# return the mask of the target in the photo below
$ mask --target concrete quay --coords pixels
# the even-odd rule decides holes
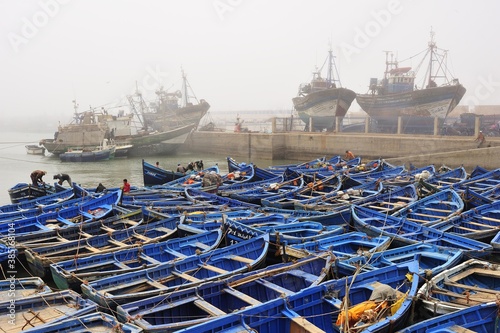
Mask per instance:
[[[460,136],[417,135],[403,134],[357,133],[307,132],[265,133],[200,132],[192,132],[181,149],[185,151],[229,156],[249,161],[256,159],[273,160],[284,159],[304,161],[323,156],[343,155],[346,150],[351,150],[356,156],[360,156],[365,160],[382,158],[391,163],[399,165],[404,164],[408,166],[410,162],[417,167],[432,164],[437,166],[446,165],[450,167],[456,167],[462,165],[470,172],[477,165],[490,169],[500,168],[500,137],[487,137],[483,147],[478,148],[474,137]]]

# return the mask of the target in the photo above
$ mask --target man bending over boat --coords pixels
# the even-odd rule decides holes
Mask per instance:
[[[347,150],[346,149],[344,160],[347,161],[353,160],[355,157],[353,153],[351,151]]]
[[[43,186],[45,183],[42,178],[45,174],[46,176],[46,171],[38,170],[34,170],[30,175],[30,177],[32,181],[33,186],[34,186],[38,187],[40,182]]]
[[[58,179],[58,184],[61,185],[62,185],[64,181],[67,181],[69,185],[69,186],[73,186],[72,185],[71,179],[69,175],[64,173],[60,173],[58,174],[53,176],[53,180]]]

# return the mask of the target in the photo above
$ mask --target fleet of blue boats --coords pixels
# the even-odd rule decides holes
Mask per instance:
[[[279,165],[262,168],[227,157],[229,173],[221,175],[217,165],[187,174],[160,169],[143,161],[144,187],[135,187],[126,195],[117,187],[98,192],[74,183],[71,188],[48,184],[42,191],[31,190],[32,185],[19,183],[10,189],[12,203],[0,206],[0,259],[4,269],[25,267],[29,277],[16,277],[0,281],[0,328],[6,332],[257,332],[413,333],[500,332],[500,262],[494,260],[500,245],[500,209],[497,192],[500,187],[500,170],[488,170],[478,167],[469,174],[463,168],[396,166],[379,159],[363,163],[360,158],[348,161],[336,156],[322,157],[299,164]]]

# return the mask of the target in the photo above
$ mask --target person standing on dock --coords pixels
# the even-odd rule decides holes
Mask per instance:
[[[348,161],[354,159],[355,157],[355,156],[351,151],[347,150],[345,152],[344,160]]]
[[[478,144],[477,148],[480,148],[483,143],[486,142],[485,136],[484,135],[482,131],[479,131],[478,137],[475,140],[475,142],[478,142]]]
[[[42,178],[43,178],[44,175],[46,175],[46,171],[39,170],[35,170],[30,174],[31,182],[32,180],[32,185],[36,187],[39,187],[39,183],[43,184],[44,185],[45,183]]]

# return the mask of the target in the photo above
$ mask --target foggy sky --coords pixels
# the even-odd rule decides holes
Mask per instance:
[[[0,0],[1,67],[1,124],[38,121],[43,126],[54,128],[57,121],[68,122],[73,112],[72,100],[77,99],[81,112],[90,106],[122,106],[124,96],[134,91],[136,83],[147,100],[153,100],[159,85],[174,91],[181,88],[181,66],[186,72],[197,97],[205,99],[211,104],[211,113],[232,115],[233,110],[257,110],[290,111],[300,83],[309,81],[315,65],[321,66],[331,43],[335,55],[342,85],[359,93],[366,93],[370,77],[381,77],[385,67],[385,50],[395,51],[401,61],[426,49],[432,27],[438,47],[448,50],[452,72],[468,90],[461,104],[472,106],[480,104],[500,104],[500,54],[498,41],[500,1],[435,0],[413,1],[382,0],[348,1],[320,0],[304,1],[290,0],[73,0]],[[401,66],[416,66],[420,60],[415,58]],[[359,110],[354,103],[351,109]]]

